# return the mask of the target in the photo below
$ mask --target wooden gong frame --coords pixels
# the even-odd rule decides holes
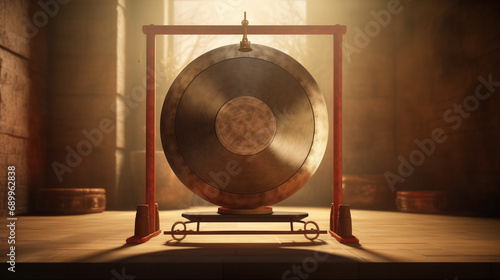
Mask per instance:
[[[143,236],[133,236],[127,239],[127,243],[143,243],[160,234],[161,230],[157,227],[159,223],[156,213],[155,156],[156,147],[155,128],[156,122],[155,118],[156,106],[155,67],[155,41],[156,35],[243,35],[243,26],[235,25],[143,25],[143,32],[146,36],[146,167],[146,204],[148,205],[149,235]],[[331,35],[333,40],[333,171],[333,201],[331,208],[329,231],[340,243],[358,243],[359,241],[353,236],[345,238],[337,234],[338,207],[342,202],[342,35],[346,33],[346,25],[288,25],[283,26],[263,25],[249,25],[247,29],[247,34],[258,35]]]

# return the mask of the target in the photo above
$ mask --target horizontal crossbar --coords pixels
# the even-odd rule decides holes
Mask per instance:
[[[222,34],[230,35],[243,34],[243,27],[240,25],[144,25],[143,30],[144,34],[159,35],[224,35]],[[247,28],[247,34],[276,35],[282,34],[295,35],[321,35],[346,34],[346,25],[249,25]]]

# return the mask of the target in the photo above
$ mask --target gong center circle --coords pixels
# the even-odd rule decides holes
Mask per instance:
[[[242,96],[230,100],[221,107],[217,114],[215,124],[216,134],[219,141],[226,149],[233,153],[240,155],[253,155],[260,152],[270,145],[273,140],[276,133],[276,119],[272,111],[268,105],[262,101],[256,98],[248,96]]]

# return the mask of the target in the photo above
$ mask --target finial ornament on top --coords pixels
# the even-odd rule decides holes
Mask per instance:
[[[240,46],[239,51],[246,52],[252,51],[250,41],[248,41],[247,34],[247,27],[249,23],[249,22],[246,18],[246,10],[244,13],[244,18],[242,22],[241,21],[243,28],[243,38],[241,42],[240,40]]]

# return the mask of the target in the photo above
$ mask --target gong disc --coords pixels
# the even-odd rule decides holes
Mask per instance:
[[[306,69],[291,57],[273,48],[254,44],[251,52],[238,52],[239,45],[229,45],[207,52],[190,63],[178,76],[169,89],[162,108],[160,125],[162,145],[170,166],[183,184],[201,198],[220,206],[236,209],[249,209],[274,204],[288,197],[297,191],[310,179],[322,159],[326,146],[328,134],[327,112],[325,103],[318,86]]]

